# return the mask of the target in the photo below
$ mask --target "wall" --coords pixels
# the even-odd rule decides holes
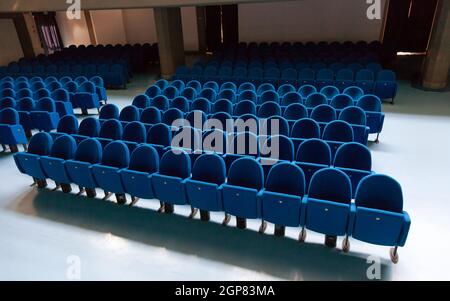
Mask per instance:
[[[81,14],[81,19],[79,20],[76,19],[72,20],[68,19],[65,12],[56,12],[56,18],[61,35],[62,41],[63,41],[63,45],[67,46],[74,45],[90,45],[90,39],[85,17],[84,13]]]
[[[239,4],[239,31],[240,41],[254,41],[258,42],[265,41],[321,41],[368,40],[378,40],[382,26],[382,20],[369,20],[366,16],[366,12],[369,6],[365,0],[304,0],[293,2],[263,3],[253,4]],[[381,17],[383,15],[385,0],[381,0]]]
[[[156,33],[153,13],[153,9],[126,9],[122,10],[123,16],[123,23],[127,40],[127,42],[131,44],[140,43],[142,44],[147,42],[152,43],[156,42],[157,38]]]
[[[98,45],[99,44],[105,44],[103,45],[112,44],[112,45],[119,44],[126,44],[127,42],[126,33],[123,20],[122,10],[99,10],[95,11],[91,11],[91,16],[94,30]]]
[[[196,8],[194,7],[182,7],[181,10],[182,19],[183,35],[185,51],[199,51],[198,38],[197,21]]]
[[[19,59],[23,57],[23,53],[19,39],[17,35],[16,29],[14,23],[12,19],[0,19],[0,36],[2,40],[0,44],[0,66],[6,65],[11,62]]]

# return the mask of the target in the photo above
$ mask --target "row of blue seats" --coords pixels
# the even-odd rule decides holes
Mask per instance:
[[[164,212],[172,213],[175,205],[192,205],[192,218],[200,208],[202,220],[209,220],[209,211],[225,211],[224,225],[228,223],[231,215],[236,216],[238,228],[246,228],[246,219],[262,219],[260,232],[264,232],[267,221],[276,225],[276,235],[283,235],[285,227],[302,227],[300,241],[306,241],[306,229],[326,235],[326,242],[331,237],[344,236],[343,251],[349,251],[349,237],[374,244],[394,247],[390,258],[396,263],[398,259],[397,247],[405,245],[410,225],[410,218],[403,208],[401,186],[393,179],[385,175],[370,174],[363,178],[357,187],[353,203],[351,181],[345,173],[336,168],[324,168],[317,171],[308,186],[301,168],[291,163],[280,163],[272,166],[265,180],[262,164],[249,157],[240,158],[233,162],[227,174],[224,160],[216,154],[204,154],[198,157],[193,166],[187,153],[179,149],[166,152],[160,160],[155,149],[147,145],[139,146],[130,154],[126,145],[119,141],[110,142],[103,150],[99,142],[94,139],[85,140],[77,146],[74,139],[66,135],[53,141],[47,133],[39,133],[31,140],[28,152],[14,155],[15,161],[20,171],[33,177],[40,187],[46,187],[45,179],[52,178],[66,192],[71,192],[71,183],[78,185],[92,197],[96,196],[95,187],[105,190],[105,200],[114,192],[119,204],[126,203],[126,193],[132,195],[132,205],[140,198],[147,199],[159,198]]]
[[[3,151],[6,151],[8,145],[11,152],[14,153],[18,151],[18,145],[23,145],[24,149],[27,150],[27,144],[28,142],[25,130],[19,121],[19,114],[15,109],[11,108],[7,108],[3,109],[0,109],[0,143],[2,146]]]

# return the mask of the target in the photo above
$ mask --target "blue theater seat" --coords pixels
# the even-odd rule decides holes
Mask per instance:
[[[186,88],[192,88],[197,92],[195,93],[200,93],[200,92],[202,88],[202,86],[200,82],[196,80],[192,80],[190,81],[186,84]]]
[[[266,102],[274,102],[278,103],[280,102],[278,93],[275,91],[271,90],[267,90],[267,91],[262,92],[259,97],[258,102],[260,104],[262,104]]]
[[[161,95],[161,90],[158,86],[154,85],[152,85],[145,91],[145,95],[146,95],[151,99],[157,96]]]
[[[351,106],[355,103],[354,102],[351,96],[344,94],[337,94],[339,95],[335,95],[331,100],[330,105],[336,109],[343,109],[347,107]]]
[[[121,110],[119,115],[119,119],[122,123],[124,125],[129,122],[138,121],[139,121],[140,117],[140,112],[138,108],[136,106],[132,105],[127,105],[129,106],[126,106]]]
[[[17,90],[16,95],[16,99],[19,99],[27,97],[33,98],[33,92],[28,88],[22,88],[24,89]]]
[[[109,197],[110,193],[115,193],[118,204],[125,204],[126,200],[125,191],[121,181],[120,171],[124,168],[127,168],[129,164],[130,158],[129,150],[126,144],[121,141],[112,141],[104,148],[101,163],[92,165],[91,170],[98,187],[102,188],[105,192],[105,200]]]
[[[16,100],[14,98],[10,97],[5,97],[0,99],[0,109],[9,108],[13,108],[14,110],[17,106]]]
[[[246,114],[251,114],[256,115],[256,106],[254,102],[249,100],[243,100],[241,101],[235,105],[234,111],[234,115],[236,116],[240,116]]]
[[[295,121],[308,117],[308,112],[305,106],[299,103],[292,103],[286,107],[284,111],[283,116],[290,124],[291,129]]]
[[[339,89],[335,86],[328,85],[330,86],[325,86],[321,88],[320,93],[324,94],[330,102],[334,97],[340,93],[339,90]]]
[[[174,209],[174,205],[183,205],[187,204],[187,201],[185,189],[185,185],[186,179],[190,177],[191,173],[191,161],[189,155],[181,149],[172,149],[171,151],[167,151],[161,158],[159,172],[153,174],[152,179],[153,186],[156,197],[164,204],[164,213],[173,213]]]
[[[366,113],[360,107],[354,106],[349,106],[342,110],[340,114],[339,115],[339,120],[342,120],[352,125],[359,125],[366,126]]]
[[[303,68],[305,69],[301,69],[298,73],[298,84],[301,85],[315,85],[315,72],[313,69],[309,68]]]
[[[170,85],[168,81],[164,79],[161,79],[157,80],[154,84],[154,86],[157,86],[161,91],[168,87]]]
[[[80,187],[80,194],[86,191],[88,197],[95,197],[96,193],[95,188],[97,185],[91,171],[93,165],[102,161],[102,147],[99,141],[94,138],[87,138],[79,143],[78,147],[76,150],[75,155],[73,160],[67,160],[65,163],[66,169],[72,182]]]
[[[159,172],[159,156],[155,148],[149,145],[140,145],[131,153],[130,163],[128,167],[121,170],[120,174],[125,191],[131,196],[133,204],[137,201],[137,198],[148,199],[153,199],[155,197],[152,185],[152,174]]]
[[[138,121],[134,121],[129,123],[124,127],[122,138],[123,142],[127,145],[131,153],[138,145],[146,142],[146,136],[147,132],[145,127],[144,124]]]
[[[19,113],[12,108],[6,108],[0,111],[0,143],[5,151],[6,149],[5,145],[9,145],[10,150],[14,153],[18,151],[17,145],[22,144],[26,150],[27,140],[25,130],[19,122]]]
[[[79,86],[77,91],[74,96],[74,99],[77,106],[81,108],[83,114],[87,114],[87,110],[90,109],[95,108],[99,109],[100,105],[99,99],[97,94],[95,85],[91,82],[86,81],[88,82],[85,82]]]
[[[170,104],[169,100],[166,96],[162,95],[159,95],[151,99],[150,105],[157,108],[162,111],[166,111],[170,106]]]
[[[275,115],[280,116],[281,114],[281,108],[279,104],[277,102],[273,101],[269,101],[265,102],[259,107],[258,112],[258,117],[263,118],[268,118]]]
[[[364,92],[361,88],[354,86],[349,86],[351,87],[347,87],[343,92],[343,94],[350,96],[354,101],[358,101],[364,94]]]
[[[368,94],[373,92],[373,87],[375,78],[374,74],[371,70],[367,69],[362,69],[357,72],[355,78],[355,85],[359,87],[363,90],[365,94]]]
[[[322,104],[313,108],[310,118],[318,122],[323,122],[327,123],[336,120],[337,116],[336,114],[336,110],[331,106],[327,104]]]
[[[219,99],[213,104],[212,111],[213,113],[224,112],[230,114],[230,115],[233,114],[233,106],[232,102],[226,99]]]
[[[348,175],[351,181],[352,185],[352,190],[354,194],[358,185],[362,178],[366,176],[371,174],[372,163],[371,154],[368,148],[360,143],[351,142],[343,144],[339,147],[335,155],[334,166]]]
[[[181,80],[175,80],[171,82],[170,85],[171,86],[175,87],[178,91],[182,91],[185,87],[185,83]]]
[[[305,180],[308,187],[311,178],[317,171],[330,166],[332,162],[332,158],[331,151],[329,145],[324,141],[316,138],[312,138],[304,141],[300,144],[297,150],[296,157],[296,163],[303,171],[305,175]]]
[[[354,142],[354,133],[351,125],[344,121],[340,120],[336,120],[327,124],[323,130],[322,139],[327,140],[327,143],[330,145],[332,156],[333,157],[339,146],[344,142]]]
[[[354,73],[352,70],[348,69],[341,69],[336,73],[336,77],[335,86],[341,91],[343,91],[348,87],[352,86],[354,83]]]
[[[351,182],[347,175],[338,169],[330,168],[326,168],[316,172],[313,176],[309,185],[308,197],[305,201],[304,205],[304,209],[301,219],[301,223],[303,226],[301,240],[304,241],[305,237],[305,228],[326,235],[325,240],[325,244],[330,247],[334,247],[336,243],[336,236],[345,236],[344,244],[348,243],[348,237],[351,233],[352,216],[351,211],[351,201],[352,197]]]
[[[178,96],[171,101],[171,108],[175,108],[179,110],[184,113],[189,111],[190,107],[190,105],[189,101],[186,97],[180,96]]]
[[[69,135],[78,134],[78,127],[79,129],[78,119],[73,115],[66,115],[61,118],[58,123],[57,127],[56,132],[50,132],[50,134],[54,140],[59,137],[66,134]]]
[[[385,114],[381,112],[381,101],[379,97],[374,95],[365,95],[359,99],[356,105],[362,109],[366,112],[366,119],[367,125],[370,129],[370,133],[377,133],[376,143],[378,141],[378,137],[382,130],[384,122]]]
[[[142,94],[135,96],[132,102],[133,103],[131,104],[140,109],[144,109],[150,106],[150,99],[147,95],[143,94]]]
[[[184,97],[190,101],[193,101],[197,96],[197,92],[194,88],[190,87],[187,87],[181,91],[180,96]]]
[[[161,113],[161,111],[154,107],[149,107],[145,109],[144,109],[141,114],[140,121],[146,124],[150,124],[148,125],[160,123],[162,118]]]
[[[176,108],[171,108],[169,109],[163,113],[162,118],[162,122],[171,127],[177,128],[183,124],[184,116],[183,112],[180,110]]]
[[[28,148],[27,152],[21,152],[14,154],[14,158],[16,165],[21,173],[31,176],[39,188],[43,188],[47,186],[46,180],[47,176],[43,171],[40,164],[40,160],[41,156],[46,156],[50,154],[53,142],[51,137],[48,133],[42,132],[34,135],[31,139]]]
[[[100,123],[98,119],[93,117],[87,117],[80,122],[78,130],[78,134],[72,134],[72,137],[74,137],[78,144],[83,140],[92,137],[97,137],[99,136],[100,128]]]
[[[89,79],[90,83],[91,81],[96,87],[96,92],[100,101],[102,101],[105,103],[106,103],[108,99],[107,97],[106,90],[105,88],[103,79],[99,76],[94,76]]]
[[[206,98],[200,97],[193,101],[191,105],[191,110],[198,110],[204,112],[205,114],[209,114],[211,110],[211,102]]]
[[[103,123],[100,128],[99,135],[97,139],[101,143],[103,148],[105,148],[107,144],[115,140],[121,140],[123,132],[123,127],[119,120],[114,119],[110,119],[103,122]]]
[[[217,94],[219,91],[219,86],[217,82],[213,81],[209,81],[207,82],[203,85],[203,89],[208,88],[214,90]]]
[[[245,82],[241,84],[240,85],[238,89],[238,93],[240,94],[245,91],[249,90],[255,92],[256,92],[256,89],[254,84],[249,82]]]
[[[62,135],[55,139],[52,146],[50,154],[47,156],[44,155],[40,157],[40,162],[43,171],[47,178],[48,178],[56,182],[57,188],[61,187],[64,193],[69,193],[72,189],[70,184],[71,180],[67,172],[65,165],[66,161],[74,158],[77,145],[74,138],[66,134],[62,134]]]
[[[327,97],[324,95],[320,93],[314,92],[316,93],[312,93],[307,96],[305,102],[306,107],[311,108],[313,108],[319,105],[326,104],[328,104]]]
[[[172,99],[178,96],[179,96],[179,92],[177,88],[173,86],[169,86],[162,90],[162,95],[163,95],[169,99],[171,100]]]
[[[209,211],[223,211],[222,194],[222,186],[225,182],[226,174],[226,168],[223,158],[216,154],[203,154],[197,158],[193,166],[191,177],[187,179],[185,184],[187,197],[189,203],[194,208],[200,209],[200,216],[203,221],[208,221],[210,218]]]
[[[250,90],[245,90],[241,92],[240,93],[238,97],[238,103],[244,100],[252,101],[252,102],[256,103],[257,101],[257,95],[254,91]]]
[[[397,84],[396,77],[395,73],[391,70],[383,70],[378,73],[374,84],[374,88],[373,93],[382,99],[391,99],[392,104],[394,103],[394,99],[396,95],[397,89]]]
[[[204,98],[213,103],[216,100],[217,94],[215,90],[210,88],[203,88],[199,94],[198,95],[199,98]]]
[[[285,226],[296,227],[300,226],[302,199],[306,193],[305,188],[305,177],[302,170],[294,164],[283,162],[273,166],[270,170],[263,190],[260,196],[262,207],[262,217],[264,220],[275,224],[275,235],[279,236],[283,236],[285,231]]]
[[[157,123],[152,126],[148,131],[147,136],[147,143],[151,145],[158,151],[159,157],[161,157],[165,153],[164,149],[170,146],[172,141],[172,133],[171,128],[167,125],[163,123]]]
[[[223,89],[225,90],[221,90],[217,96],[217,99],[226,99],[233,103],[236,102],[236,98],[237,98],[235,91],[234,91],[231,89]]]
[[[222,84],[220,88],[220,91],[227,90],[231,90],[235,93],[237,93],[237,87],[235,83],[231,82],[226,82]]]
[[[276,90],[273,84],[269,83],[264,83],[260,85],[256,91],[257,95],[258,96],[260,97],[263,93],[267,91],[271,91],[276,92]]]
[[[40,99],[37,103],[35,111],[30,112],[30,116],[31,120],[32,128],[35,128],[41,131],[49,132],[50,131],[56,129],[59,119],[59,115],[56,111],[56,107],[54,101],[50,98],[47,97]]]
[[[262,210],[261,201],[258,195],[259,191],[264,187],[264,175],[262,167],[255,159],[248,157],[243,157],[234,161],[229,168],[227,183],[223,185],[223,200],[224,210],[227,215],[224,221],[224,225],[229,222],[229,215],[234,215],[237,219],[237,228],[246,228],[246,219],[254,219],[262,217]]]
[[[398,258],[397,247],[405,245],[411,222],[410,218],[407,212],[403,211],[403,200],[402,189],[398,182],[389,176],[378,174],[373,174],[362,179],[357,189],[355,200],[355,219],[352,231],[352,237],[368,243],[386,246],[394,246],[390,253],[391,259],[394,263],[398,263]]]
[[[281,99],[281,105],[284,106],[288,106],[291,104],[303,104],[303,99],[301,95],[295,91],[291,92],[288,92],[284,94]]]
[[[324,87],[329,86],[334,84],[334,74],[333,70],[325,68],[323,69],[318,70],[316,78],[316,85],[318,89],[322,89]]]

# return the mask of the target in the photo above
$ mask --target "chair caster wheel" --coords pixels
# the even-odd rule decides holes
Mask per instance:
[[[344,238],[344,239],[342,243],[342,249],[344,253],[348,253],[350,249],[350,242],[348,237]]]
[[[397,253],[397,248],[391,248],[390,251],[390,255],[391,261],[395,264],[397,264],[399,260],[398,251]]]
[[[307,235],[307,233],[305,229],[302,229],[299,236],[299,242],[303,242],[301,243],[305,242]]]

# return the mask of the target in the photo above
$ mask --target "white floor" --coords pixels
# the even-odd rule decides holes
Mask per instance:
[[[0,280],[268,280],[277,279],[300,280],[367,280],[367,271],[373,272],[372,263],[380,260],[380,277],[384,280],[450,280],[450,262],[446,259],[450,251],[450,116],[450,93],[435,93],[418,91],[402,81],[395,106],[385,104],[386,120],[379,144],[371,144],[375,171],[393,176],[402,184],[404,195],[404,208],[411,214],[412,224],[406,246],[399,249],[400,262],[396,265],[390,263],[388,249],[351,240],[351,253],[341,253],[339,239],[337,249],[331,250],[323,246],[323,236],[308,231],[307,243],[301,244],[296,241],[300,229],[287,229],[287,238],[277,238],[271,235],[273,228],[269,227],[265,236],[255,233],[259,226],[257,221],[249,222],[250,231],[237,230],[234,226],[224,227],[219,224],[222,218],[221,214],[211,215],[214,222],[208,223],[186,219],[190,208],[176,207],[177,215],[156,214],[157,201],[141,201],[137,207],[120,207],[114,203],[46,190],[39,191],[30,185],[32,179],[19,173],[9,152],[0,154]],[[128,90],[108,91],[110,102],[124,106],[131,103],[133,96],[144,91],[151,81],[141,76],[131,83]]]

